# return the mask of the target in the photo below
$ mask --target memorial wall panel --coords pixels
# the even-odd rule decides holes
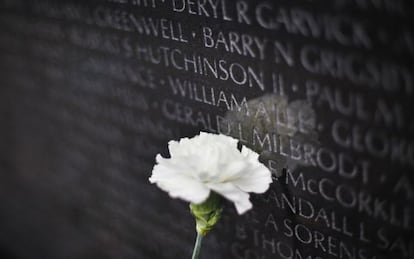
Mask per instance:
[[[274,181],[266,194],[252,197],[254,209],[239,217],[232,206],[226,206],[222,220],[205,241],[201,258],[263,259],[267,258],[290,259],[414,259],[414,83],[414,57],[413,2],[401,0],[257,0],[105,0],[98,1],[0,0],[0,252],[7,258],[118,258],[190,258],[194,235],[194,227],[187,203],[170,198],[148,182],[157,152],[167,156],[167,142],[204,131],[232,136],[261,154],[260,159],[271,170]]]

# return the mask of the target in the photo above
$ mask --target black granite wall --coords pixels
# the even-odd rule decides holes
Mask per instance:
[[[99,258],[190,258],[195,232],[186,202],[174,200],[148,182],[156,153],[166,154],[167,140],[196,135],[200,130],[231,135],[261,154],[261,159],[272,171],[275,181],[265,195],[253,197],[254,209],[241,217],[229,205],[221,222],[205,241],[201,258],[263,259],[268,258],[291,259],[403,259],[414,258],[414,220],[413,63],[414,59],[413,2],[401,0],[280,0],[276,1],[220,0],[108,0],[94,1],[0,0],[0,249],[2,258],[82,258],[86,259]]]

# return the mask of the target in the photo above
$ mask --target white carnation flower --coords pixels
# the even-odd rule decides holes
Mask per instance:
[[[167,192],[172,197],[177,197],[195,204],[199,204],[205,201],[209,196],[212,190],[234,203],[239,215],[251,209],[252,205],[249,199],[249,192],[258,193],[263,193],[268,189],[269,185],[272,181],[270,171],[261,163],[258,160],[259,155],[247,147],[243,146],[241,152],[237,148],[238,140],[227,136],[202,132],[193,138],[183,138],[179,141],[169,141],[169,149],[171,158],[164,158],[158,153],[156,160],[157,164],[153,167],[152,176],[148,179],[152,183],[156,183],[158,187]]]

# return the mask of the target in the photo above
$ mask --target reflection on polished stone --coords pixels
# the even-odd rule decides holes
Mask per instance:
[[[287,96],[282,96],[274,94],[268,94],[263,96],[249,100],[247,104],[248,111],[244,112],[234,111],[227,112],[225,119],[221,123],[220,128],[225,129],[231,129],[227,134],[240,139],[241,142],[260,154],[260,159],[269,165],[276,177],[280,177],[284,168],[292,170],[298,165],[302,163],[304,152],[303,147],[307,144],[318,145],[318,133],[316,129],[316,115],[311,105],[305,100],[299,100],[289,101]]]

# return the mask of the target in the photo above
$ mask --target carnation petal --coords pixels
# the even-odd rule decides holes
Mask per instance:
[[[212,183],[208,183],[207,186],[211,189],[234,203],[238,214],[242,214],[253,207],[249,199],[249,194],[239,189],[238,187],[231,183],[218,183],[214,184]]]
[[[195,203],[197,204],[202,202],[208,198],[210,191],[207,186],[200,182],[196,179],[185,174],[179,174],[173,170],[161,165],[155,165],[153,171],[153,173],[149,180],[151,183],[155,183],[161,189],[167,192],[171,197],[176,198],[180,198],[189,202]]]
[[[246,192],[263,193],[268,189],[270,184],[272,181],[270,172],[267,168],[263,168],[265,169],[257,170],[253,173],[244,176],[234,180],[233,183],[242,190]]]
[[[226,164],[219,169],[220,177],[221,181],[224,182],[228,182],[238,178],[244,173],[244,169],[248,166],[250,166],[244,160],[240,160],[238,161],[233,161],[229,163]]]
[[[259,155],[252,150],[244,146],[242,147],[242,153],[249,162],[250,166],[242,176],[234,181],[237,186],[244,191],[248,192],[261,193],[265,192],[268,189],[269,185],[272,181],[271,173],[269,169],[261,163],[258,159]]]
[[[245,146],[243,146],[241,152],[244,157],[247,158],[248,162],[249,161],[254,163],[259,161],[258,160],[259,154],[258,154],[249,148]]]
[[[160,155],[156,156],[156,164],[153,169],[152,175],[149,179],[150,182],[157,184],[159,188],[169,193],[170,197],[177,197],[195,204],[199,204],[207,199],[211,191],[215,192],[234,203],[238,213],[241,214],[250,209],[253,205],[250,201],[248,192],[261,193],[265,192],[272,181],[270,170],[263,165],[258,159],[259,155],[252,150],[244,146],[240,152],[237,147],[238,140],[234,138],[220,134],[214,134],[203,132],[192,138],[183,138],[178,141],[171,140],[168,144],[170,158],[165,158]]]
[[[253,205],[252,204],[249,199],[248,197],[247,199],[243,199],[239,201],[236,201],[235,204],[236,209],[239,215],[243,214],[247,211],[251,209]]]
[[[180,147],[180,143],[177,141],[172,140],[168,142],[168,146],[170,154],[170,155],[172,158],[175,157],[188,155],[187,149],[183,148]]]

